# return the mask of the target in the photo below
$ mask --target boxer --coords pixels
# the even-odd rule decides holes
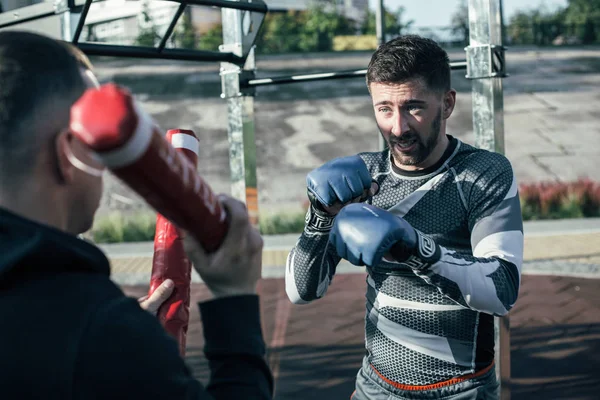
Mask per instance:
[[[307,174],[307,191],[310,202],[304,230],[288,257],[285,280],[288,297],[296,304],[305,304],[323,297],[334,278],[337,266],[342,259],[367,270],[365,331],[366,353],[357,376],[353,400],[404,399],[498,399],[494,359],[494,316],[506,315],[517,301],[523,256],[523,227],[516,181],[510,162],[501,154],[478,149],[446,133],[446,123],[455,108],[456,92],[451,86],[449,59],[445,51],[434,41],[413,35],[405,35],[385,43],[373,55],[368,68],[367,81],[378,127],[387,144],[386,150],[335,158]]]

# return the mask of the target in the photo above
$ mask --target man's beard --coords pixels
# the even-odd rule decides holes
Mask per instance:
[[[437,117],[433,120],[429,134],[425,144],[418,134],[412,131],[404,133],[401,138],[393,135],[390,135],[387,141],[388,146],[394,159],[399,165],[412,166],[417,165],[425,161],[433,151],[438,141],[441,130],[441,125],[442,114],[441,109]],[[414,143],[416,144],[415,148],[408,154],[400,152],[395,145],[398,144],[403,144],[408,145]]]

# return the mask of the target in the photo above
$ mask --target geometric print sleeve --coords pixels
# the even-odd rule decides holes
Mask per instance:
[[[286,264],[285,277],[286,292],[291,302],[295,304],[305,304],[324,296],[333,278],[337,266],[341,259],[329,244],[329,233],[333,225],[334,217],[324,216],[316,212],[311,206],[307,212],[305,228],[296,244],[289,253]]]
[[[427,263],[415,268],[415,272],[429,283],[436,286],[440,292],[462,305],[475,310],[498,316],[507,314],[516,302],[520,285],[524,246],[523,225],[517,183],[509,161],[497,153],[487,153],[485,161],[486,167],[480,169],[480,175],[468,170],[462,180],[465,196],[471,240],[472,255],[455,252],[439,246],[429,239],[424,241],[429,245],[428,255],[436,254]]]

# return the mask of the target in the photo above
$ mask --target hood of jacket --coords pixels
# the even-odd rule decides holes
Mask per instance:
[[[29,278],[39,274],[52,274],[65,271],[98,273],[110,275],[110,268],[108,260],[102,251],[97,247],[77,237],[54,228],[41,224],[0,208],[0,285],[6,284],[7,280]]]

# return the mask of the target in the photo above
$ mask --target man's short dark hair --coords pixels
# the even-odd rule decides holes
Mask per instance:
[[[62,42],[34,33],[22,31],[2,31],[0,35],[0,180],[4,182],[33,164],[37,151],[47,144],[52,132],[46,132],[55,128],[56,121],[68,118],[69,108],[81,95],[86,88],[80,70],[84,65],[84,59],[79,59],[76,51]]]
[[[422,78],[430,90],[446,92],[451,89],[451,82],[449,58],[446,52],[435,41],[415,35],[403,35],[380,46],[373,55],[368,68],[367,77],[367,85],[374,83],[396,84],[403,83],[410,79]]]

